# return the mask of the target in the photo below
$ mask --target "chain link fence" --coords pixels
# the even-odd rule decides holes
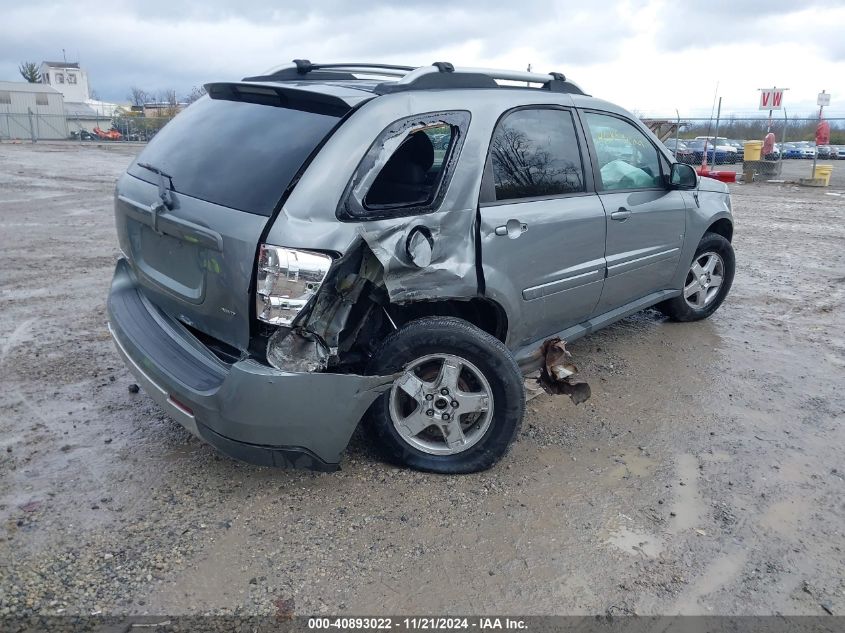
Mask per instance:
[[[66,140],[122,142],[147,142],[173,117],[148,117],[125,114],[112,117],[106,116],[79,116],[56,114],[46,114],[31,111],[27,112],[0,112],[0,140],[19,140],[35,142],[41,140]]]
[[[725,165],[741,163],[747,160],[744,154],[746,141],[763,141],[770,131],[775,137],[775,142],[770,152],[763,152],[757,162],[774,163],[786,160],[816,158],[830,160],[845,159],[845,118],[839,117],[825,119],[831,125],[830,144],[816,147],[815,136],[818,117],[773,117],[745,117],[739,118],[730,116],[717,122],[709,118],[644,118],[642,119],[675,155],[679,162],[691,164],[701,164],[706,153],[707,163],[711,165]],[[779,172],[779,168],[773,165],[772,170]]]
[[[41,114],[31,111],[26,112],[0,112],[0,139],[7,140],[52,140],[68,138],[68,128],[66,116],[59,114]]]
[[[710,118],[686,118],[677,117],[642,117],[643,121],[675,155],[678,161],[696,165],[702,164],[706,155],[708,165],[724,165],[741,164],[745,159],[745,141],[762,141],[769,131],[775,134],[776,142],[771,152],[760,157],[760,162],[768,163],[794,159],[806,159],[845,160],[845,117],[826,119],[831,126],[830,145],[816,147],[814,141],[818,117],[799,117],[781,118],[729,116],[717,122]],[[124,112],[116,116],[79,116],[56,114],[44,114],[29,112],[0,112],[0,140],[65,140],[111,142],[148,142],[173,116],[150,117],[135,113]],[[779,173],[780,168],[772,165],[772,170]]]

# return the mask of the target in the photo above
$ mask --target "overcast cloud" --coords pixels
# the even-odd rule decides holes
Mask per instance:
[[[816,95],[823,88],[832,94],[831,114],[845,115],[845,2],[790,0],[636,0],[569,2],[473,0],[446,3],[417,0],[402,2],[321,0],[283,5],[263,1],[115,0],[63,2],[0,0],[0,79],[21,80],[16,68],[21,61],[61,60],[64,47],[68,61],[80,61],[100,98],[125,102],[131,85],[153,92],[171,88],[184,95],[192,86],[215,80],[241,78],[298,57],[324,61],[374,61],[421,65],[444,59],[460,65],[491,66],[563,72],[593,94],[647,114],[673,114],[676,108],[685,116],[709,114],[717,81],[725,110],[746,113],[756,110],[758,88],[774,85],[790,87],[785,102],[789,112],[803,115],[813,111]]]

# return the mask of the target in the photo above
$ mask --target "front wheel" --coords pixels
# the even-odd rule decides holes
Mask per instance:
[[[707,318],[717,310],[729,292],[735,272],[735,257],[731,243],[723,236],[713,233],[706,233],[699,244],[685,279],[682,295],[661,303],[657,306],[664,314],[677,321],[693,321]]]
[[[385,454],[392,461],[419,470],[451,474],[475,472],[489,468],[503,456],[519,430],[524,411],[524,389],[522,375],[512,355],[499,340],[461,319],[446,317],[425,317],[410,322],[387,338],[373,358],[369,368],[369,373],[384,375],[399,373],[390,391],[380,396],[368,411],[366,423]]]

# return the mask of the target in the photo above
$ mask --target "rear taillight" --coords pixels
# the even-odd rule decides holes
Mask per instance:
[[[332,258],[324,254],[263,244],[260,247],[257,264],[256,313],[259,320],[276,325],[290,325],[298,313],[316,293],[326,276],[332,263]]]

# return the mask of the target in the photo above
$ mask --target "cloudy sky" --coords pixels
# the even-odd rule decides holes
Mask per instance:
[[[290,3],[255,0],[79,0],[61,2],[45,0],[0,0],[0,79],[20,80],[16,67],[22,61],[61,60],[63,48],[68,61],[78,61],[88,70],[91,84],[102,100],[125,101],[132,85],[154,92],[171,88],[184,95],[195,85],[214,80],[239,78],[298,57],[319,61],[375,61],[420,65],[446,59],[458,65],[514,68],[564,72],[589,92],[646,115],[672,115],[678,108],[685,117],[709,115],[717,82],[724,110],[740,114],[756,114],[759,87],[788,86],[785,103],[790,115],[812,113],[817,93],[823,88],[833,95],[829,114],[845,116],[845,0],[633,0],[573,2],[530,0],[399,1],[365,0],[318,0]]]

